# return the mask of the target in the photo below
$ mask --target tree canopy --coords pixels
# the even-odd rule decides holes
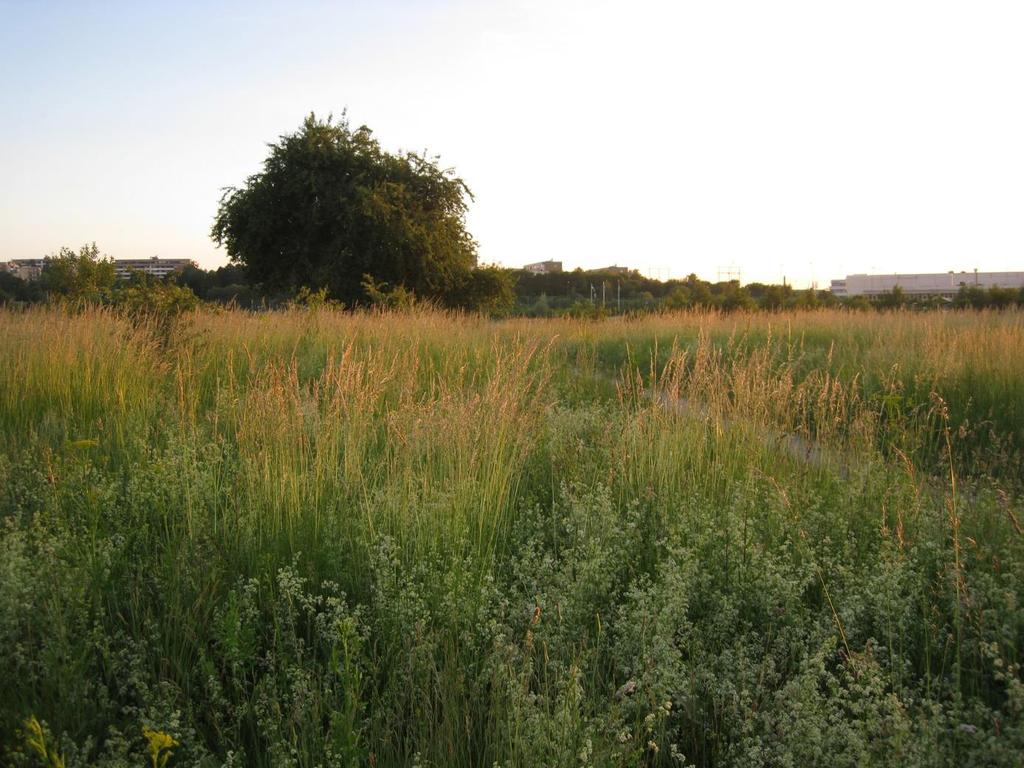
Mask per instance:
[[[81,246],[78,252],[63,246],[58,253],[45,258],[41,279],[41,286],[44,291],[72,302],[95,303],[105,301],[109,299],[116,280],[116,272],[113,260],[108,257],[101,257],[96,243]]]
[[[346,118],[320,120],[310,113],[297,132],[272,143],[262,171],[249,177],[243,186],[224,191],[212,230],[212,238],[226,249],[231,261],[245,266],[250,279],[273,290],[294,291],[301,287],[327,290],[331,298],[354,304],[369,299],[364,286],[368,282],[402,287],[418,296],[450,305],[467,305],[466,289],[480,284],[471,277],[476,264],[476,245],[465,226],[467,198],[472,199],[469,189],[451,170],[441,169],[433,159],[410,152],[390,153],[383,150],[365,125],[352,130]]]

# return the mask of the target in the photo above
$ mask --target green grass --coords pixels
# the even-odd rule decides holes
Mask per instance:
[[[428,311],[394,314],[198,312],[169,329],[98,311],[73,314],[39,309],[0,313],[0,670],[0,760],[34,766],[58,754],[65,765],[144,765],[154,730],[176,739],[168,765],[221,766],[1018,765],[1024,746],[1024,501],[1024,317],[1017,313],[675,315],[599,321],[495,321]]]

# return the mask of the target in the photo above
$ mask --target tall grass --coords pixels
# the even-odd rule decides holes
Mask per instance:
[[[38,765],[39,743],[69,766],[138,764],[154,743],[171,744],[170,765],[579,765],[1016,764],[1024,746],[1024,558],[1021,453],[1024,441],[1024,325],[1015,313],[909,314],[680,315],[603,321],[494,321],[436,311],[389,313],[199,311],[169,330],[98,310],[73,314],[35,309],[0,314],[0,645],[8,694],[0,698],[0,743],[12,764]]]

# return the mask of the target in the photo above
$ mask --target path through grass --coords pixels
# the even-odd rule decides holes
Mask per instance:
[[[40,765],[34,737],[69,765],[140,765],[155,733],[175,739],[168,765],[558,765],[1018,765],[1024,746],[1024,549],[1021,454],[1024,443],[1024,323],[1020,314],[915,314],[679,315],[635,320],[498,322],[428,311],[396,314],[202,312],[184,319],[171,335],[102,311],[76,314],[0,311],[0,673],[0,743],[14,765]]]

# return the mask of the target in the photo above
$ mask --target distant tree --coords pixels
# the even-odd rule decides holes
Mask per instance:
[[[959,289],[957,295],[953,300],[954,306],[960,308],[982,308],[987,306],[988,298],[984,289],[973,285],[964,285],[962,284]]]
[[[38,283],[34,281],[27,281],[0,268],[0,305],[30,303],[39,301],[41,297]]]
[[[714,305],[714,301],[709,283],[698,278],[695,274],[691,273],[685,280],[683,284],[686,289],[690,299],[691,305],[707,307]]]
[[[354,304],[368,299],[363,276],[445,303],[459,302],[460,288],[476,265],[476,245],[466,228],[464,219],[470,192],[462,180],[437,165],[435,160],[410,152],[394,154],[383,151],[367,126],[351,129],[346,118],[319,120],[311,113],[298,131],[272,144],[262,171],[248,178],[243,188],[228,188],[221,200],[211,234],[215,241],[226,248],[231,261],[245,266],[250,279],[273,290],[326,289],[331,298]]]
[[[189,286],[176,284],[172,279],[161,280],[140,272],[133,274],[131,278],[114,289],[111,296],[111,303],[134,315],[147,316],[172,317],[198,308],[199,299]]]
[[[692,303],[689,291],[686,286],[678,286],[662,300],[662,307],[667,310],[677,310],[686,309],[692,306]]]
[[[40,284],[43,291],[54,297],[61,298],[73,303],[96,303],[109,301],[116,279],[115,263],[108,257],[101,257],[96,243],[81,247],[77,253],[69,248],[63,246],[57,254],[46,257],[40,278]]]
[[[249,283],[243,266],[236,264],[231,264],[212,270],[207,270],[187,265],[177,277],[178,284],[188,287],[202,300],[223,303],[234,303],[244,307],[252,307],[260,303],[263,297],[255,287]]]
[[[818,309],[821,304],[817,292],[811,288],[795,291],[790,306],[796,309],[809,310]]]
[[[941,296],[935,295],[924,295],[914,297],[908,300],[908,305],[917,310],[932,310],[944,307],[948,303]]]
[[[450,304],[495,315],[503,315],[511,311],[515,305],[515,295],[513,287],[513,278],[508,270],[493,265],[476,268],[455,281],[447,297]]]
[[[718,284],[719,291],[716,304],[726,311],[748,310],[757,309],[756,303],[749,294],[745,287],[741,286],[738,280],[734,280]]]
[[[841,306],[839,299],[831,290],[825,289],[817,290],[817,298],[820,306],[830,308],[835,308]]]
[[[786,285],[767,285],[762,287],[757,298],[758,305],[763,309],[774,311],[781,310],[786,304],[792,294],[792,290],[790,286]]]
[[[875,300],[875,305],[881,309],[899,308],[906,305],[907,299],[904,291],[901,286],[897,285],[890,291],[881,293]]]
[[[1011,288],[1004,288],[997,286],[993,286],[988,289],[987,305],[994,308],[1006,308],[1011,306],[1015,303],[1018,296],[1018,291]]]

